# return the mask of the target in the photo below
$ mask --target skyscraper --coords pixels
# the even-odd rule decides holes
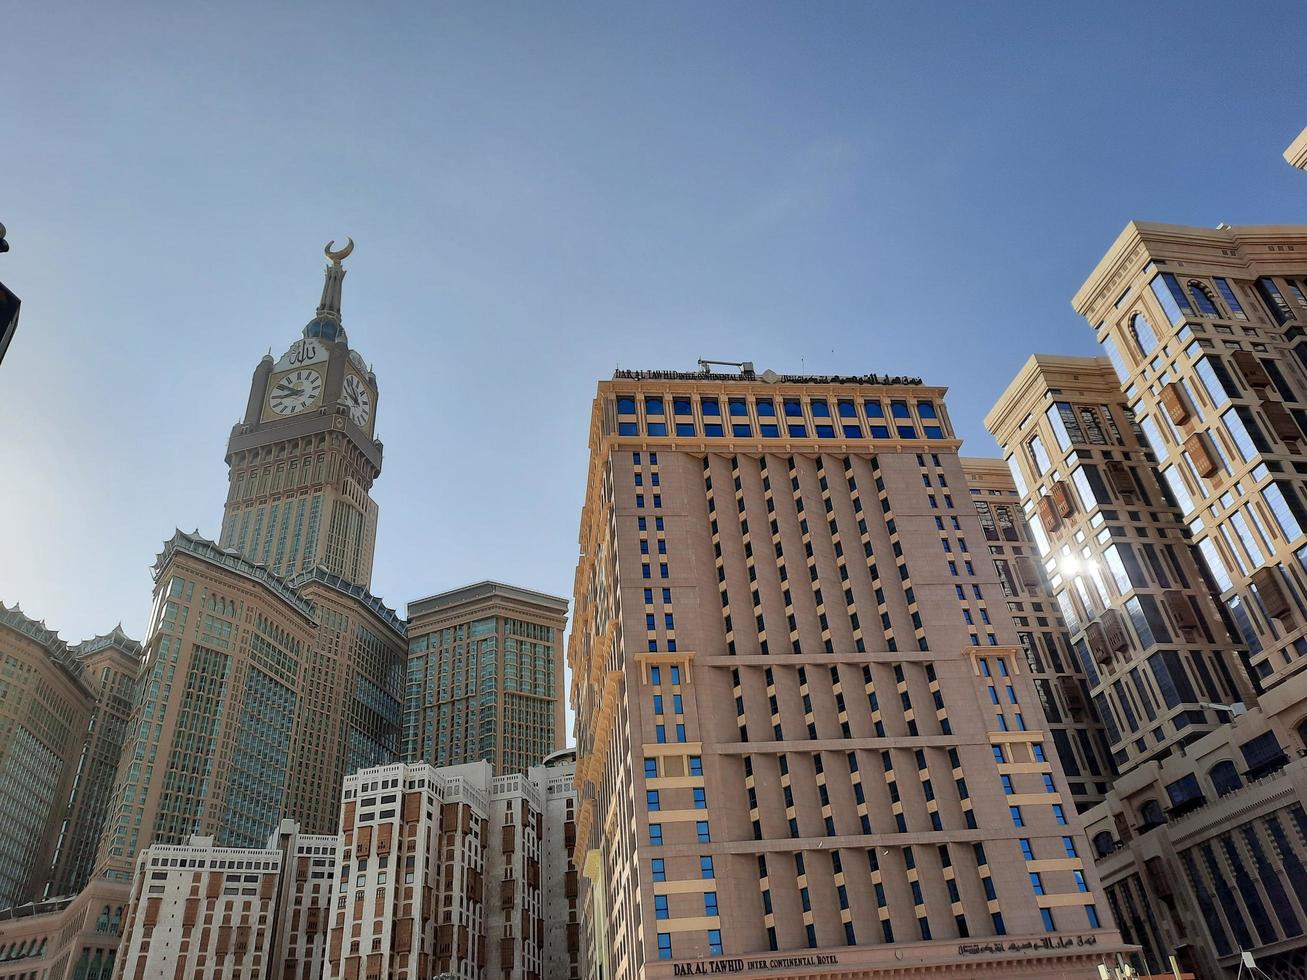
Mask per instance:
[[[123,715],[121,675],[139,656],[139,645],[117,630],[72,648],[50,628],[29,618],[17,607],[0,606],[0,815],[0,908],[68,893],[82,886],[107,809],[108,786],[118,763]]]
[[[285,578],[321,566],[349,582],[367,587],[370,581],[378,510],[368,494],[382,466],[382,443],[374,437],[378,390],[376,378],[359,352],[350,348],[341,317],[342,261],[353,249],[352,239],[344,249],[333,252],[329,243],[325,252],[330,260],[317,313],[278,361],[267,354],[256,368],[243,421],[233,428],[228,444],[229,485],[220,543]]]
[[[566,623],[567,600],[489,580],[408,603],[409,637],[403,758],[442,766],[482,760],[491,762],[499,774],[525,771],[565,744],[562,638]]]
[[[1109,361],[1101,358],[1058,358],[1038,354],[1029,360],[985,421],[1001,445],[1036,538],[1037,553],[1090,684],[1094,708],[1106,728],[1115,764],[1123,774],[1151,758],[1166,757],[1202,734],[1225,725],[1225,717],[1202,703],[1246,701],[1253,694],[1238,647],[1234,645],[1188,544],[1184,521],[1163,491],[1136,417],[1128,410]]]
[[[59,829],[42,898],[75,894],[84,886],[90,876],[111,803],[117,769],[134,700],[136,676],[140,666],[141,644],[126,635],[119,624],[111,631],[68,648],[95,694],[95,706],[84,736],[74,778]]]
[[[1084,815],[1111,907],[1126,939],[1141,946],[1140,969],[1165,971],[1171,955],[1202,976],[1234,975],[1247,949],[1270,975],[1289,975],[1304,963],[1307,881],[1307,680],[1307,589],[1303,453],[1307,443],[1307,340],[1307,227],[1289,226],[1196,228],[1133,222],[1126,227],[1072,301],[1093,327],[1108,359],[1036,357],[1024,367],[986,419],[1012,465],[1048,576],[1091,679],[1095,711],[1106,726],[1121,773],[1104,802]]]
[[[317,312],[278,362],[265,355],[255,372],[244,421],[233,430],[226,457],[231,469],[222,544],[179,531],[165,546],[154,569],[155,597],[126,753],[120,767],[112,826],[102,845],[104,862],[125,875],[139,849],[150,844],[181,844],[193,835],[212,836],[219,846],[261,846],[285,816],[296,820],[305,834],[328,833],[335,829],[339,788],[347,771],[396,759],[402,715],[403,658],[407,643],[403,621],[368,590],[377,513],[366,493],[380,469],[381,444],[373,438],[376,379],[349,345],[340,315],[342,262],[353,243],[333,253]]]
[[[1044,716],[1077,809],[1083,811],[1103,800],[1114,772],[1104,730],[1090,703],[1087,671],[1071,645],[1062,615],[1042,571],[1036,539],[1025,516],[1012,476],[1001,460],[964,457],[960,460],[988,549],[1038,693]]]
[[[1039,712],[1038,696],[965,482],[940,390],[911,379],[758,376],[747,367],[738,375],[622,371],[597,387],[570,645],[580,798],[575,859],[583,870],[582,923],[593,976],[619,979],[712,973],[858,977],[964,961],[973,975],[1058,977],[1085,972],[1123,948],[1106,911],[1067,784]]]

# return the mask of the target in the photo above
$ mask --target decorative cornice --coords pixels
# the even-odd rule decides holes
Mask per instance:
[[[186,533],[178,529],[157,557],[152,573],[156,583],[166,566],[176,553],[181,552],[208,563],[229,570],[254,581],[271,591],[309,621],[315,622],[314,608],[310,601],[297,594],[287,581],[269,571],[261,564],[251,563],[234,550],[223,550],[213,541],[203,537],[198,532]]]

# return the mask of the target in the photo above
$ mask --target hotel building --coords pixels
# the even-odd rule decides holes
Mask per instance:
[[[1086,977],[1124,948],[1108,914],[1067,783],[960,464],[941,390],[904,377],[817,378],[755,374],[747,364],[740,374],[622,372],[599,384],[591,418],[589,475],[582,519],[569,658],[578,747],[576,864],[583,869],[581,916],[590,977],[618,980],[711,973],[836,978],[944,975],[965,964],[969,976]]]
[[[443,766],[485,760],[499,773],[523,772],[565,745],[562,639],[566,624],[567,600],[498,582],[486,581],[410,602],[407,607],[409,639],[405,699],[403,758]]]
[[[496,777],[486,761],[436,769],[426,764],[404,764],[361,771],[346,779],[341,814],[340,888],[329,935],[329,976],[346,980],[381,978],[416,980],[434,975],[511,980],[562,980],[580,975],[575,873],[562,870],[574,806],[574,765],[564,752],[544,765]]]
[[[1061,612],[1044,575],[1037,544],[1009,470],[1000,459],[962,457],[960,461],[989,553],[992,557],[1025,658],[1034,679],[1044,717],[1077,809],[1082,812],[1104,799],[1115,772],[1104,730],[1091,705],[1087,673],[1070,641]]]
[[[1093,327],[1107,359],[1036,357],[1024,368],[986,420],[1012,462],[1033,526],[1043,526],[1041,553],[1072,631],[1096,662],[1095,708],[1108,730],[1121,774],[1105,802],[1084,815],[1110,902],[1126,939],[1140,945],[1140,968],[1164,970],[1171,955],[1202,976],[1233,976],[1246,949],[1271,976],[1293,975],[1307,967],[1306,849],[1307,735],[1307,588],[1304,491],[1307,289],[1307,228],[1292,226],[1194,228],[1134,222],[1128,225],[1072,300]],[[1096,441],[1080,414],[1094,405],[1116,418],[1119,435]]]
[[[337,837],[300,835],[294,821],[283,821],[263,848],[227,848],[215,846],[212,836],[195,836],[182,845],[154,844],[138,853],[117,976],[129,980],[182,976],[199,980],[262,980],[273,975],[288,980],[319,980],[323,976],[325,925],[329,917],[336,867]]]

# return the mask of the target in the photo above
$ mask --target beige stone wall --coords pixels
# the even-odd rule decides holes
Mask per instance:
[[[584,932],[613,977],[672,976],[671,966],[721,958],[747,960],[746,975],[774,975],[770,952],[829,956],[865,971],[890,949],[924,967],[957,954],[958,943],[995,936],[998,911],[1007,936],[1044,936],[1041,909],[1049,909],[1056,935],[1119,949],[1031,681],[948,429],[941,390],[926,387],[659,378],[601,382],[592,423],[590,481],[582,524],[571,660],[578,739],[578,862],[603,896],[583,895]],[[675,434],[677,396],[691,402],[694,437]],[[725,435],[710,436],[703,398],[718,398]],[[1101,930],[1086,921],[1088,903],[1096,906]],[[662,418],[672,435],[648,435]],[[663,398],[662,414],[649,411],[650,397]],[[797,402],[799,415],[784,415],[785,400]],[[760,401],[772,402],[776,415],[759,413]],[[883,423],[899,438],[874,434]],[[1021,806],[1020,828],[1007,808]]]

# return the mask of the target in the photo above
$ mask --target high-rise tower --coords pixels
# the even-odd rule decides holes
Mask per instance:
[[[193,834],[212,835],[220,845],[257,846],[288,816],[310,834],[333,831],[344,773],[397,759],[402,721],[403,663],[408,641],[403,620],[368,591],[378,510],[366,493],[381,469],[381,444],[373,437],[376,380],[358,353],[350,349],[340,318],[342,262],[354,246],[345,249],[325,252],[331,261],[317,313],[279,362],[266,355],[256,370],[244,422],[233,430],[226,455],[232,471],[221,543],[180,531],[165,545],[155,569],[155,600],[109,826],[101,847],[101,863],[122,874],[142,847],[183,842]]]
[[[254,373],[244,420],[233,428],[225,455],[231,472],[220,543],[285,578],[321,566],[351,583],[369,586],[377,521],[377,506],[368,494],[382,466],[382,443],[373,436],[378,392],[376,378],[358,351],[350,349],[341,317],[342,260],[354,249],[352,241],[342,250],[325,249],[329,260],[321,300],[314,316],[279,360],[265,354]]]
[[[569,645],[580,801],[574,858],[584,874],[581,917],[592,979],[625,980],[707,974],[843,978],[920,976],[965,966],[967,976],[1085,977],[1122,947],[1108,916],[1066,782],[959,463],[940,390],[911,379],[790,377],[748,372],[736,375],[625,371],[599,385],[590,427],[590,461]]]

